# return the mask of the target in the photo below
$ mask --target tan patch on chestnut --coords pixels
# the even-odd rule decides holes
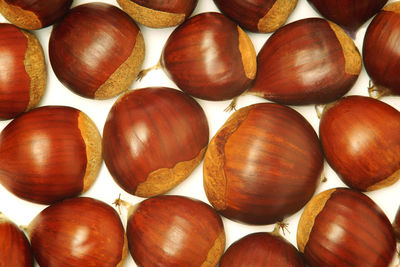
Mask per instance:
[[[362,59],[360,54],[352,39],[337,25],[335,23],[328,21],[329,24],[331,28],[334,32],[342,47],[343,55],[344,53],[345,65],[345,72],[352,75],[359,75],[361,71],[362,65]]]
[[[257,69],[257,65],[256,52],[253,44],[251,40],[247,34],[238,26],[239,40],[239,50],[242,58],[242,62],[247,79],[248,78],[252,80],[255,78]]]
[[[192,172],[200,163],[203,158],[206,148],[205,146],[194,159],[177,163],[173,168],[162,168],[154,171],[149,174],[145,182],[138,185],[136,190],[135,195],[142,197],[150,197],[162,194],[170,190],[179,184],[189,176]]]
[[[11,222],[10,221],[8,218],[9,217],[6,217],[1,211],[0,213],[0,224],[5,223]]]
[[[225,160],[225,153],[224,149],[227,141],[234,132],[239,128],[241,124],[246,118],[249,112],[254,107],[248,106],[237,111],[230,117],[228,119],[211,140],[205,155],[203,170],[203,178],[204,188],[208,199],[212,205],[217,210],[224,210],[226,207],[226,178],[224,170]]]
[[[47,77],[45,61],[43,50],[37,38],[32,34],[21,29],[21,31],[27,39],[28,44],[27,49],[25,54],[24,63],[25,69],[27,73],[30,78],[30,97],[28,105],[25,111],[27,111],[34,107],[39,103],[43,96],[45,92],[47,81]]]
[[[225,249],[226,241],[225,231],[221,231],[221,232],[215,241],[211,249],[210,249],[206,259],[201,266],[202,267],[212,267],[217,266],[218,263]]]
[[[130,15],[134,20],[146,26],[153,28],[162,28],[175,26],[181,24],[185,20],[186,16],[185,14],[179,14],[161,11],[156,10],[141,6],[130,0],[117,0],[118,3],[124,11]]]
[[[33,30],[42,28],[42,24],[40,20],[35,13],[7,3],[6,2],[5,0],[0,0],[0,13],[9,21],[16,26],[24,29]]]
[[[331,189],[323,192],[319,194],[312,198],[306,206],[301,217],[298,225],[297,234],[297,245],[300,252],[304,253],[304,250],[307,243],[313,227],[314,225],[315,219],[322,210],[329,199],[331,197],[332,193],[336,191],[336,189]]]
[[[84,177],[83,192],[86,192],[92,185],[96,179],[100,170],[101,165],[102,161],[102,157],[101,136],[96,126],[92,120],[84,113],[80,111],[78,119],[78,126],[81,132],[82,137],[86,146],[86,153],[87,161],[85,173]]]
[[[370,186],[365,190],[367,191],[372,191],[376,190],[393,185],[395,183],[400,179],[400,169],[396,171],[391,175],[385,179],[382,180]]]
[[[128,242],[127,237],[125,232],[124,237],[124,241],[122,251],[121,261],[115,266],[117,267],[123,267],[125,263],[128,253]]]
[[[289,16],[293,11],[297,4],[297,0],[277,0],[272,7],[263,18],[260,19],[257,26],[258,30],[265,33],[273,32],[281,27],[285,23]]]
[[[398,1],[396,2],[394,2],[389,4],[382,9],[382,10],[387,11],[391,11],[396,13],[400,13],[400,2]]]
[[[124,63],[120,65],[118,69],[108,78],[104,84],[99,87],[95,93],[94,99],[107,99],[115,96],[129,89],[135,78],[138,74],[141,68],[144,59],[145,53],[145,45],[143,37],[140,30],[136,38],[136,42],[131,54]]]

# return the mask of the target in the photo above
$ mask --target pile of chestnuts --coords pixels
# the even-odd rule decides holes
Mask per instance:
[[[299,266],[324,267],[349,266],[393,267],[400,263],[397,246],[400,241],[400,44],[400,0],[229,0],[100,0],[0,0],[0,266],[191,266],[264,267]]]

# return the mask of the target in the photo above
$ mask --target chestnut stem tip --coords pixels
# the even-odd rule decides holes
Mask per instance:
[[[149,68],[141,70],[138,75],[136,79],[137,81],[141,81],[150,71],[155,70],[161,68],[160,60],[157,64]]]

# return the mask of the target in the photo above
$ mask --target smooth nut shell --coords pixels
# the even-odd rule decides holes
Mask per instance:
[[[193,99],[180,91],[163,87],[152,87],[132,91],[120,97],[110,110],[103,131],[103,142],[105,163],[114,179],[123,189],[132,194],[144,197],[148,197],[164,193],[173,188],[189,176],[202,160],[209,140],[209,130],[206,116],[200,105]]]
[[[341,266],[346,262],[346,266],[366,266],[387,267],[391,262],[395,253],[396,245],[394,233],[389,220],[383,212],[369,197],[358,191],[346,188],[335,188],[323,192],[314,197],[307,205],[300,219],[297,234],[297,242],[300,251],[304,253],[307,262],[311,267],[316,266],[324,266],[328,267]]]
[[[317,135],[311,125],[298,113],[290,108],[276,104],[261,103],[249,106],[236,111],[219,130],[210,142],[206,153],[203,167],[204,177],[204,188],[209,201],[221,214],[231,219],[251,224],[269,224],[279,221],[301,209],[314,193],[319,182],[323,167],[323,155]]]
[[[0,135],[0,183],[11,192],[20,198],[37,203],[48,204],[70,197],[75,196],[89,189],[97,176],[102,162],[101,149],[101,137],[94,123],[82,112],[71,107],[53,106],[47,106],[34,109],[20,116],[7,125]]]
[[[399,208],[396,214],[396,216],[394,220],[393,225],[397,240],[399,241],[400,239],[400,208]]]
[[[166,266],[180,266],[185,267],[194,266],[211,267],[216,266],[225,248],[225,234],[222,220],[212,207],[200,201],[186,197],[184,196],[160,196],[148,199],[140,203],[129,217],[127,225],[127,233],[130,251],[133,258],[139,266],[154,266],[162,263]]]
[[[56,75],[63,84],[77,94],[87,98],[104,99],[114,97],[129,88],[140,69],[144,58],[145,48],[144,40],[139,28],[128,15],[115,6],[103,3],[88,3],[73,8],[63,20],[63,21],[54,27],[50,37],[49,46],[49,55],[51,64]]]
[[[348,96],[327,107],[322,115],[319,128],[321,142],[328,162],[347,186],[364,191],[370,191],[379,189],[394,184],[400,177],[400,114],[396,109],[385,103],[378,100],[367,97],[359,96]]]

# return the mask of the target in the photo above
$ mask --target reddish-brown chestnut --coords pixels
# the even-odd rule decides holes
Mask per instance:
[[[33,30],[43,28],[48,26],[54,23],[58,20],[62,18],[68,11],[73,1],[74,0],[53,0],[49,1],[37,0],[0,0],[0,13],[9,21],[13,24],[19,27],[24,29]]]
[[[354,36],[359,27],[361,26],[369,19],[378,12],[389,0],[365,0],[361,1],[357,0],[343,0],[339,1],[335,0],[308,0],[317,10],[323,16],[339,25],[344,29],[351,35]]]
[[[192,171],[196,168],[203,158],[209,139],[209,131],[207,119],[202,108],[194,99],[180,91],[169,88],[158,87],[133,90],[119,98],[110,111],[103,132],[103,147],[105,163],[114,179],[123,189],[132,194],[143,197],[149,197],[167,192],[188,177]]]
[[[223,13],[238,23],[241,27],[254,32],[262,32],[266,33],[275,31],[282,26],[293,11],[297,4],[297,0],[233,0],[229,1],[221,0],[214,0],[214,2],[221,11]]]
[[[326,103],[337,99],[350,90],[356,81],[361,70],[362,62],[361,57],[354,43],[338,25],[320,18],[307,18],[286,25],[274,33],[263,46],[257,57],[257,76],[249,93],[283,104],[297,105]]]
[[[212,207],[200,201],[181,196],[159,196],[145,200],[134,207],[130,208],[127,226],[127,234],[130,252],[138,266],[156,266],[162,263],[163,266],[180,266],[185,267],[194,266],[207,266],[211,267],[216,266],[225,248],[225,233],[222,221],[220,217]]]
[[[0,120],[10,119],[36,106],[41,99],[45,91],[46,85],[46,70],[43,51],[39,42],[35,36],[10,24],[0,23],[0,49],[1,53],[0,60]]]
[[[119,216],[113,208],[103,202],[92,198],[83,197],[81,198],[73,198],[59,202],[48,207],[38,214],[29,225],[27,230],[35,257],[39,265],[43,267],[50,266],[97,266],[122,267],[128,252],[126,235],[121,221]]]
[[[367,97],[359,96],[348,96],[326,107],[322,115],[319,128],[320,137],[327,161],[343,181],[350,187],[364,191],[370,191],[391,185],[397,181],[400,177],[400,114],[396,109],[385,103],[378,100]]]
[[[393,225],[397,240],[400,241],[400,208],[399,208],[396,214],[395,221],[394,219]]]
[[[306,260],[310,267],[322,266],[326,267],[349,266],[363,266],[385,267],[389,266],[395,253],[396,247],[394,232],[389,220],[383,212],[369,197],[358,191],[350,189],[340,188],[335,188],[323,192],[314,197],[307,205],[300,219],[297,234],[297,244],[300,251],[304,253]]]
[[[56,75],[63,84],[77,94],[88,98],[103,99],[110,98],[122,92],[127,90],[140,70],[144,58],[145,44],[140,30],[132,19],[124,12],[115,6],[103,3],[88,3],[73,8],[61,22],[53,28],[49,43],[49,55],[51,64]]]
[[[86,114],[74,108],[58,106],[47,106],[34,109],[18,117],[6,126],[0,135],[0,183],[11,192],[20,198],[37,203],[48,204],[70,197],[75,196],[89,189],[96,178],[102,161],[101,150],[101,137],[95,125]]]
[[[205,191],[210,202],[221,214],[231,219],[251,224],[269,224],[279,221],[301,209],[313,195],[319,182],[323,167],[323,155],[319,140],[312,126],[297,112],[291,108],[276,104],[262,103],[249,106],[236,111],[219,130],[210,143],[205,156],[204,165],[204,183]]]
[[[198,2],[198,0],[154,0],[150,1],[146,0],[117,0],[118,4],[122,7],[122,9],[130,15],[137,22],[149,27],[156,28],[162,28],[175,26],[180,24],[188,18],[192,13]]]
[[[383,93],[400,95],[400,73],[399,68],[400,56],[398,50],[398,45],[400,41],[400,2],[394,2],[386,6],[377,14],[368,27],[365,36],[363,46],[363,54],[364,64],[367,72],[377,88],[377,89]]]
[[[195,97],[207,100],[223,100],[230,99],[240,94],[249,87],[256,74],[256,53],[252,42],[248,36],[240,27],[220,13],[210,12],[206,12],[195,16],[187,20],[172,32],[164,47],[161,58],[161,65],[166,73],[177,85],[181,89],[187,93]]]
[[[24,233],[11,221],[3,214],[0,211],[0,265],[5,267],[9,266],[16,267],[34,267],[34,261],[32,252],[30,244]]]
[[[241,267],[245,266],[258,267],[305,267],[305,262],[298,250],[294,246],[279,235],[276,235],[272,233],[261,232],[248,235],[235,242],[230,246],[222,257],[219,266],[222,267]]]

